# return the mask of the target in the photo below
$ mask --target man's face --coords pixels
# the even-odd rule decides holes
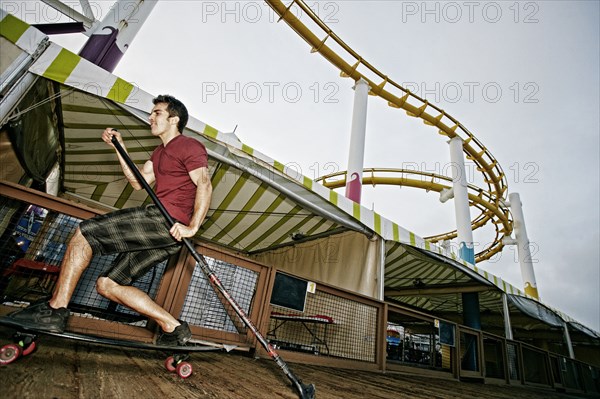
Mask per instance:
[[[153,108],[149,118],[151,129],[152,134],[156,136],[160,135],[168,131],[171,127],[173,122],[173,118],[170,118],[166,103],[157,103]]]

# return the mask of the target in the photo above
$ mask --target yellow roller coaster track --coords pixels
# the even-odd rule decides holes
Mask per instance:
[[[508,189],[506,177],[498,162],[491,153],[472,133],[453,117],[441,109],[409,91],[378,70],[364,59],[334,33],[303,1],[293,0],[287,6],[279,0],[265,0],[268,5],[302,38],[311,46],[311,52],[320,54],[339,69],[342,77],[348,77],[356,81],[364,79],[370,87],[370,94],[386,100],[389,106],[405,110],[408,116],[422,119],[425,124],[436,127],[439,133],[449,138],[460,137],[463,141],[463,149],[468,159],[475,163],[477,169],[483,176],[487,189],[474,186],[469,187],[469,199],[471,204],[483,212],[471,222],[473,230],[481,227],[491,220],[495,224],[496,236],[492,243],[476,255],[477,262],[489,259],[503,248],[502,237],[511,235],[513,229],[511,215],[504,205]],[[384,169],[367,169],[362,182],[366,184],[388,184],[405,185],[439,192],[448,187],[433,181],[437,180],[452,181],[449,177],[430,174],[431,181],[401,177],[394,178],[375,176]],[[291,9],[295,5],[313,21],[320,37],[298,19]],[[430,241],[434,242],[456,237],[456,230],[430,237]],[[317,179],[324,181],[327,186],[334,188],[345,182],[345,176],[334,183],[325,181],[335,176],[329,175]],[[427,173],[395,169],[396,173],[403,175],[409,174],[428,175]],[[332,41],[339,49],[337,53],[327,43]]]

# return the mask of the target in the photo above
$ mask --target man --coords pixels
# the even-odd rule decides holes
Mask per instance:
[[[189,326],[185,321],[178,320],[157,304],[146,293],[130,285],[133,281],[142,276],[153,266],[179,251],[182,239],[194,236],[203,222],[208,211],[212,192],[206,149],[200,142],[181,134],[189,118],[186,108],[179,100],[167,95],[161,95],[153,100],[154,106],[149,118],[151,133],[163,141],[140,170],[143,177],[149,184],[156,182],[154,191],[176,223],[170,227],[155,205],[120,210],[81,222],[69,243],[62,263],[59,277],[52,298],[47,302],[37,303],[6,316],[26,327],[55,332],[64,331],[70,313],[67,307],[78,281],[94,255],[118,254],[110,269],[97,280],[96,288],[99,294],[154,320],[162,328],[156,344],[165,345],[184,345],[191,337]],[[127,165],[123,158],[117,153],[123,172],[134,189],[139,190],[143,188]],[[120,133],[108,127],[102,134],[102,140],[114,148],[110,139],[114,136],[125,149]]]

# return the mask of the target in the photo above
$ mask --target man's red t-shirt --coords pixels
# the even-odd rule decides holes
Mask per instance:
[[[156,183],[154,189],[156,194],[172,217],[182,223],[188,225],[194,210],[194,205],[196,194],[196,186],[189,176],[189,172],[201,167],[208,167],[208,158],[206,150],[203,144],[190,137],[179,135],[171,140],[166,147],[162,144],[157,147],[152,154],[150,159],[153,163],[153,169]]]

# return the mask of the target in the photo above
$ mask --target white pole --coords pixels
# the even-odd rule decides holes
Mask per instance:
[[[378,299],[384,302],[384,298],[385,292],[384,294],[385,282],[385,266],[386,246],[386,242],[383,238],[379,238],[380,242],[379,270],[378,294]]]
[[[46,179],[46,193],[54,196],[58,196],[60,189],[60,166],[58,161],[54,166]]]
[[[471,226],[471,220],[468,195],[468,184],[463,152],[463,140],[457,136],[449,140],[452,171],[454,201],[459,245],[464,248],[466,257],[460,257],[464,260],[474,264],[474,259],[473,236]]]
[[[366,127],[367,105],[369,88],[368,84],[365,80],[361,78],[356,83],[354,87],[355,92],[354,99],[351,132],[351,136],[348,165],[346,184],[346,197],[358,203],[361,203],[362,179],[362,174],[364,162]]]
[[[119,34],[117,37],[117,44],[120,50],[125,52],[158,2],[157,0],[119,0],[110,10],[102,22],[109,21],[116,24]],[[96,29],[101,29],[100,24]]]
[[[452,189],[454,196],[455,213],[457,229],[457,239],[459,243],[459,257],[464,260],[474,265],[475,263],[473,240],[468,194],[468,184],[463,152],[463,141],[460,137],[456,136],[449,141],[453,185]],[[479,300],[478,293],[464,293],[461,295],[463,311],[463,323],[469,327],[477,330],[481,330],[481,322]],[[468,349],[464,356],[464,366],[466,370],[478,371],[478,359],[480,351],[479,345],[476,339],[472,336],[468,336],[466,344]]]
[[[133,40],[157,3],[157,0],[118,0],[104,17],[101,22],[95,22],[93,27],[85,33],[91,36],[79,52],[80,56],[110,72],[114,70],[122,57],[130,46]]]
[[[525,293],[539,300],[539,298],[530,249],[530,243],[527,235],[521,201],[518,193],[511,193],[509,196],[509,204],[513,218],[515,235],[516,237],[517,251],[521,269],[521,273],[524,285],[524,289]]]
[[[511,325],[510,314],[508,303],[507,295],[506,293],[502,293],[502,301],[504,317],[505,338],[511,340],[513,340],[513,334]]]
[[[563,322],[563,330],[567,348],[569,353],[569,357],[572,359],[575,359],[575,356],[572,343],[568,329],[568,326],[566,322]]]

